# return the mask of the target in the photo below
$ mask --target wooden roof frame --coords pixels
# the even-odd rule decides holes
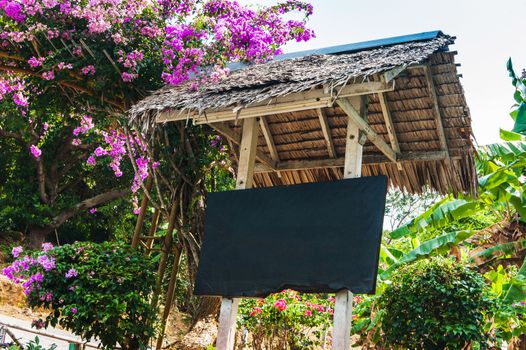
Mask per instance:
[[[234,108],[206,111],[201,114],[170,110],[160,113],[156,120],[157,124],[174,121],[186,121],[190,120],[197,125],[207,124],[234,144],[240,147],[242,137],[237,131],[228,126],[227,122],[242,120],[257,117],[270,154],[266,154],[260,150],[256,150],[256,160],[255,173],[274,172],[297,170],[343,167],[345,158],[337,158],[324,109],[337,105],[346,113],[350,120],[358,126],[362,132],[381,152],[385,157],[366,156],[363,160],[364,164],[385,162],[387,160],[396,163],[401,171],[401,162],[407,162],[425,160],[444,160],[449,159],[449,154],[436,93],[429,66],[420,64],[414,65],[397,67],[376,76],[377,81],[367,81],[348,84],[344,86],[331,89],[321,88],[300,92],[293,93],[265,101],[257,104]],[[428,88],[433,101],[436,124],[442,150],[431,152],[412,152],[402,153],[398,141],[397,135],[386,98],[386,93],[395,90],[395,78],[405,70],[423,67],[426,71]],[[280,161],[279,153],[273,140],[272,133],[265,117],[276,114],[296,112],[315,109],[320,121],[320,127],[326,142],[328,155],[327,159],[296,161]],[[370,95],[377,94],[379,98],[390,142],[388,143],[371,128],[367,122],[366,117],[361,115],[353,106],[349,99]]]

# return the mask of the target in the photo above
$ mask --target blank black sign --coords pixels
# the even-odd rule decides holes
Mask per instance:
[[[374,293],[375,289],[388,178],[380,176],[290,186],[211,193],[207,200],[205,235],[196,281],[194,294],[230,297],[260,297],[289,288],[305,292],[333,292],[346,289],[358,294]]]

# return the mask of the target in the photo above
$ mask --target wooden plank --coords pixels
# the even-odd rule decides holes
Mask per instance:
[[[400,73],[404,71],[407,67],[406,65],[402,65],[394,68],[383,73],[383,80],[387,83],[388,83],[397,77]]]
[[[251,188],[253,183],[253,173],[255,164],[258,133],[258,122],[257,117],[243,120],[242,137],[240,144],[240,151],[236,184],[236,189],[242,190],[243,189]],[[222,298],[219,320],[219,326],[216,347],[217,350],[233,350],[234,348],[237,312],[240,300],[239,298]]]
[[[210,128],[211,127],[235,144],[239,146],[241,143],[241,135],[226,125],[221,123],[213,123],[215,124],[210,124]],[[271,159],[267,155],[262,152],[257,150],[256,153],[256,159],[272,169],[276,169],[276,161]]]
[[[285,161],[279,162],[275,168],[271,168],[263,164],[256,164],[254,173],[264,173],[276,171],[292,171],[314,169],[333,168],[344,167],[345,157],[340,157],[338,158],[333,158],[313,160],[305,160]],[[421,161],[438,161],[447,159],[447,153],[444,151],[433,151],[431,152],[407,152],[399,155],[397,161],[403,164],[404,162]],[[362,160],[362,164],[379,164],[389,162],[391,161],[383,155],[363,155]],[[452,159],[461,158],[459,157],[452,157]]]
[[[397,161],[397,155],[395,151],[384,141],[383,137],[380,136],[375,132],[372,129],[359,113],[356,110],[351,103],[348,98],[343,98],[336,101],[337,103],[342,109],[356,125],[359,129],[364,131],[370,141],[383,153],[392,161],[395,162]]]
[[[435,117],[436,124],[437,128],[437,132],[442,150],[446,151],[449,157],[449,151],[443,125],[442,118],[438,102],[435,85],[434,84],[431,69],[429,65],[426,65],[425,68],[427,87],[433,102],[433,106]]]
[[[232,120],[265,116],[268,115],[292,112],[327,107],[332,105],[335,97],[341,98],[364,95],[380,92],[394,91],[394,83],[376,82],[365,82],[363,83],[353,84],[347,85],[340,89],[336,88],[331,93],[325,89],[316,89],[302,92],[294,93],[284,96],[266,100],[262,102],[241,108],[228,108],[217,110],[210,110],[203,114],[174,110],[166,111],[162,113],[157,117],[156,122],[161,123],[170,121],[185,120],[192,119],[195,124],[208,124]]]
[[[328,153],[330,158],[334,158],[336,157],[336,153],[329,126],[327,116],[324,110],[318,107],[317,112],[320,121],[322,132],[324,136],[327,147]]]
[[[260,126],[263,134],[266,141],[267,146],[270,152],[271,158],[274,161],[279,162],[279,155],[273,139],[272,134],[267,121],[265,117],[261,117],[260,120]]]

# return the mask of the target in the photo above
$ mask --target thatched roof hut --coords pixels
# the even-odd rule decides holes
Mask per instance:
[[[255,186],[269,186],[341,179],[344,161],[347,124],[350,118],[360,125],[364,142],[362,172],[363,176],[383,174],[388,176],[392,185],[412,193],[418,193],[428,186],[442,193],[453,192],[476,193],[477,185],[470,115],[459,79],[454,51],[449,51],[448,46],[454,43],[455,38],[436,31],[279,56],[269,63],[250,65],[236,64],[227,78],[218,83],[208,83],[193,91],[188,85],[164,87],[130,109],[131,118],[148,126],[173,121],[191,121],[198,124],[208,124],[228,139],[234,149],[240,145],[240,119],[260,117],[260,127],[254,175]],[[357,98],[366,102],[359,113],[353,107],[352,100]]]

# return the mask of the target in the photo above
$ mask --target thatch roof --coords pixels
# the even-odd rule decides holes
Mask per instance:
[[[258,144],[259,160],[255,175],[256,185],[266,186],[338,179],[342,177],[342,171],[348,115],[335,101],[344,97],[358,94],[368,96],[368,123],[377,142],[367,141],[364,146],[363,176],[384,174],[389,176],[391,184],[416,194],[427,186],[444,193],[449,191],[476,193],[477,183],[473,159],[474,151],[471,140],[471,119],[460,82],[454,58],[456,53],[448,51],[448,46],[454,43],[454,38],[437,32],[381,40],[369,45],[362,43],[324,50],[319,54],[299,55],[295,58],[281,57],[268,63],[246,66],[234,71],[222,82],[205,84],[197,92],[184,85],[160,89],[130,109],[131,119],[148,127],[157,122],[192,119],[196,123],[209,124],[228,138],[235,149],[239,136],[240,119],[251,116],[262,116],[265,120]],[[378,143],[383,141],[394,149],[396,161],[385,156],[388,152],[380,151]],[[321,127],[326,120],[326,128]]]

